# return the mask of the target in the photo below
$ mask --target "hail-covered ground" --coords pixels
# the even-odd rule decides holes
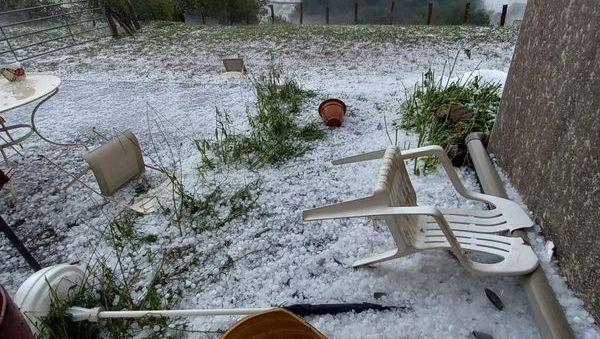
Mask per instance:
[[[386,225],[364,219],[302,222],[302,210],[370,195],[376,181],[378,162],[333,167],[330,160],[352,154],[384,148],[394,142],[405,148],[416,145],[415,135],[392,128],[405,94],[429,67],[446,76],[451,67],[455,76],[478,69],[508,70],[517,34],[513,29],[458,27],[285,26],[223,27],[150,24],[133,38],[109,39],[41,57],[25,64],[29,71],[48,72],[62,77],[60,92],[40,108],[37,119],[38,128],[48,138],[64,142],[81,142],[92,148],[104,142],[91,128],[110,136],[129,129],[137,135],[148,163],[158,163],[179,173],[186,189],[201,198],[220,187],[224,199],[245,185],[256,183],[250,190],[254,205],[245,215],[213,228],[202,227],[203,219],[174,221],[172,215],[173,196],[168,192],[161,197],[162,212],[134,217],[134,239],[117,240],[123,249],[119,256],[125,274],[138,275],[138,294],[142,294],[158,268],[168,272],[155,286],[164,304],[172,308],[216,308],[263,307],[304,303],[373,303],[404,308],[396,310],[307,317],[308,321],[330,338],[467,338],[474,329],[500,338],[533,338],[540,337],[517,278],[479,277],[467,271],[446,251],[428,251],[370,267],[351,269],[351,262],[394,247]],[[83,148],[65,148],[51,145],[34,136],[25,142],[21,157],[14,155],[16,200],[4,189],[0,198],[0,211],[44,266],[73,262],[85,264],[102,257],[116,266],[115,230],[107,225],[124,209],[116,203],[106,203],[79,184],[65,188],[69,180],[65,173],[39,156],[43,155],[75,174],[84,169]],[[253,81],[271,67],[278,67],[285,75],[319,94],[303,107],[299,124],[320,120],[316,109],[321,99],[332,96],[344,100],[349,108],[342,128],[327,130],[327,138],[313,143],[310,152],[277,166],[267,166],[256,171],[241,166],[199,171],[200,159],[195,140],[215,138],[215,110],[229,112],[235,129],[242,133],[249,129],[246,118],[256,103]],[[577,337],[600,338],[597,328],[544,249],[545,242],[538,227],[530,232],[531,239]],[[411,176],[420,204],[447,207],[469,206],[468,202],[459,197],[441,170],[426,176]],[[12,294],[32,272],[4,236],[0,236],[0,281]],[[215,337],[240,317],[189,318],[187,328],[188,337]],[[161,182],[163,175],[151,170],[118,192],[114,198],[131,203]],[[222,57],[237,54],[245,59],[250,74],[243,78],[223,78]],[[9,123],[27,121],[32,105],[4,114]],[[478,190],[475,173],[465,169],[456,169],[470,189]],[[485,287],[495,291],[506,305],[499,312],[486,297]],[[520,202],[519,194],[509,189],[511,198]],[[228,214],[226,202],[216,212]],[[82,180],[95,186],[92,174]],[[150,334],[153,328],[144,328],[138,336]]]

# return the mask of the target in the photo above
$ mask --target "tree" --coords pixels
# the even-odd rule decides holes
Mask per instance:
[[[200,14],[203,18],[210,17],[215,19],[222,24],[247,23],[257,23],[267,0],[180,0],[181,5],[187,13],[191,13]]]

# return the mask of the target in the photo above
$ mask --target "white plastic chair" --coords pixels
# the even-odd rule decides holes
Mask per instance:
[[[247,72],[243,58],[238,57],[234,56],[232,57],[228,57],[223,59],[223,63],[225,68],[225,73],[222,74],[227,77],[238,77],[243,75]]]
[[[142,152],[137,138],[131,131],[127,131],[110,140],[96,132],[108,142],[82,156],[89,166],[84,171],[77,175],[72,174],[51,160],[47,158],[46,159],[72,177],[73,180],[66,187],[78,182],[95,193],[107,200],[115,202],[123,206],[139,213],[145,214],[154,213],[157,209],[159,192],[164,191],[171,187],[172,182],[168,179],[163,182],[158,188],[148,193],[155,193],[147,197],[142,199],[130,206],[112,198],[112,197],[119,189],[144,172],[146,167],[158,170],[159,169],[144,163]],[[80,179],[90,171],[92,171],[100,188],[99,192]]]
[[[369,197],[304,211],[303,219],[307,221],[338,218],[369,217],[385,220],[395,242],[397,248],[375,256],[354,262],[353,267],[381,262],[429,249],[450,249],[464,267],[474,272],[490,275],[521,275],[532,271],[538,266],[538,259],[530,246],[525,244],[521,238],[499,235],[494,233],[530,227],[534,224],[522,209],[515,203],[509,200],[470,191],[464,187],[445,152],[440,146],[428,146],[402,151],[396,147],[337,160],[332,163],[337,165],[383,158],[375,192]],[[494,206],[492,210],[464,209],[442,209],[418,206],[415,192],[409,177],[404,161],[413,158],[432,155],[438,157],[457,192],[466,198],[481,201]],[[493,255],[502,259],[500,262],[489,263],[474,261],[465,254],[465,250],[481,252]]]

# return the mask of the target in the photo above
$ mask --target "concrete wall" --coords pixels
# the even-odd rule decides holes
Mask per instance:
[[[600,3],[596,0],[530,0],[526,12],[508,77],[497,122],[490,141],[490,151],[496,155],[499,163],[523,197],[526,203],[539,219],[545,236],[555,242],[560,265],[570,285],[586,303],[596,320],[600,322]]]

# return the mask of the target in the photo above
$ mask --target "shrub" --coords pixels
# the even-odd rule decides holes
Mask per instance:
[[[200,152],[203,167],[213,169],[220,164],[247,163],[251,168],[256,169],[268,164],[279,164],[291,158],[300,156],[311,149],[309,142],[324,138],[326,134],[315,121],[304,126],[299,126],[297,120],[302,106],[306,99],[314,97],[316,93],[301,89],[293,79],[282,80],[281,73],[272,67],[267,75],[254,81],[257,99],[256,114],[247,113],[247,118],[251,129],[249,134],[236,133],[231,127],[231,118],[226,112],[216,111],[217,123],[215,131],[215,140],[197,140],[197,147]]]
[[[466,148],[464,141],[465,137],[472,132],[489,132],[493,127],[497,110],[500,102],[500,92],[501,84],[485,81],[478,77],[474,77],[468,81],[461,79],[444,84],[442,79],[437,80],[432,69],[430,69],[422,75],[422,81],[414,86],[412,93],[408,93],[407,100],[400,106],[400,117],[397,127],[416,132],[418,136],[418,146],[429,145],[439,145],[445,148],[456,166],[465,162]],[[436,167],[437,163],[436,158],[427,158],[423,165],[423,170],[428,171]],[[415,161],[415,174],[421,173],[417,161]]]

